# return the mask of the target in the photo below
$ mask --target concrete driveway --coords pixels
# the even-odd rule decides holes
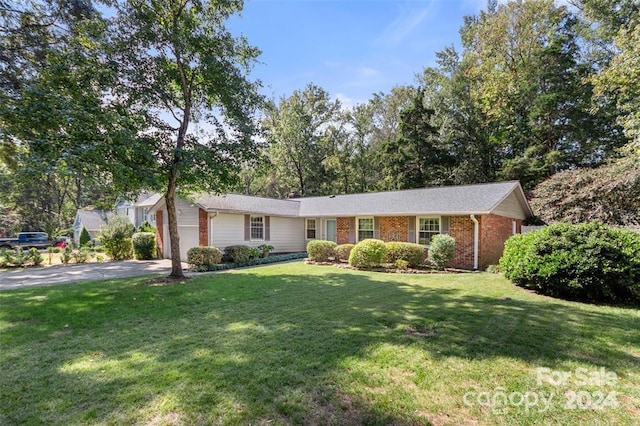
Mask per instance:
[[[16,269],[0,272],[0,290],[6,290],[47,285],[64,284],[77,282],[131,277],[153,274],[169,274],[171,267],[171,262],[168,258],[159,260],[141,261],[126,261],[65,265],[37,268]],[[183,270],[188,266],[183,263]]]

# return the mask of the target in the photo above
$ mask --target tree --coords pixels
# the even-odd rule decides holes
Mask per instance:
[[[91,238],[86,228],[84,227],[83,227],[79,237],[79,245],[81,248],[86,246],[91,242]]]
[[[225,20],[242,9],[242,1],[156,0],[131,0],[115,2],[116,14],[111,54],[119,73],[115,96],[125,99],[129,109],[135,111],[141,119],[138,136],[129,146],[130,164],[136,163],[136,176],[131,187],[146,187],[163,191],[167,209],[172,263],[171,277],[183,277],[180,258],[175,201],[176,194],[202,190],[221,193],[236,183],[236,175],[241,165],[255,154],[256,144],[251,137],[257,132],[253,115],[262,100],[257,93],[258,84],[248,80],[247,75],[259,52],[243,38],[234,37],[225,27]],[[206,132],[198,134],[191,129],[196,120],[206,123]],[[126,174],[114,174],[115,179],[132,178]]]
[[[264,125],[269,143],[268,155],[280,178],[288,184],[289,188],[300,196],[321,195],[323,191],[323,183],[331,180],[326,162],[334,153],[334,144],[331,139],[331,132],[341,120],[340,113],[341,106],[339,100],[331,100],[329,93],[317,85],[310,84],[303,90],[296,90],[289,98],[282,98],[278,104],[271,103],[267,109]]]

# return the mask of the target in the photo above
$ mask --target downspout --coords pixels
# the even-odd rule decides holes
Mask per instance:
[[[474,224],[474,270],[478,270],[479,248],[479,223],[474,214],[471,214],[470,217]]]

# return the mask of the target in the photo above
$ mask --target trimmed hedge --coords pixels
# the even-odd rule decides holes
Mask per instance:
[[[336,245],[334,252],[335,252],[335,260],[338,261],[348,261],[350,254],[352,250],[355,246],[355,244],[354,244],[347,243],[347,244]]]
[[[224,254],[222,260],[227,263],[231,263],[244,262],[250,259],[252,255],[252,248],[248,246],[242,245],[232,245],[234,246],[229,246],[224,249]]]
[[[147,260],[156,259],[157,255],[155,233],[147,232],[139,232],[133,234],[132,239],[133,248],[134,254],[136,259],[141,260]]]
[[[327,262],[334,259],[336,256],[335,249],[337,245],[334,241],[318,240],[312,240],[307,245],[307,252],[311,260],[318,262]]]
[[[209,246],[202,246],[198,247],[192,247],[187,252],[187,262],[195,271],[206,271],[212,266],[220,263],[222,259],[222,253],[218,248]]]
[[[385,258],[387,252],[387,248],[384,242],[378,239],[365,239],[356,244],[350,253],[349,262],[350,265],[356,268],[367,268],[379,266]]]
[[[513,236],[506,243],[500,266],[506,277],[518,285],[530,288],[547,295],[572,300],[621,304],[640,304],[640,233],[592,222],[577,225],[563,224],[555,224],[534,232]]]
[[[204,269],[197,272],[208,271],[214,271],[231,269],[243,267],[261,265],[282,262],[292,260],[303,259],[307,257],[307,252],[297,253],[275,255],[270,255],[269,257],[261,258],[253,258],[242,262],[226,263],[211,265]]]
[[[398,265],[397,261],[401,261],[406,262],[408,267],[417,267],[423,264],[425,253],[425,247],[419,244],[402,242],[387,242],[386,245],[387,252],[386,253],[385,262]],[[402,266],[402,262],[398,264]]]
[[[455,239],[449,235],[444,234],[433,235],[428,253],[428,259],[433,264],[436,269],[443,270],[446,266],[453,258],[455,254]]]

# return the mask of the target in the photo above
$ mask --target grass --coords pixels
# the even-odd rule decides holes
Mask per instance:
[[[200,276],[182,284],[150,285],[148,277],[0,292],[0,424],[540,424],[636,424],[640,411],[640,311],[560,301],[530,293],[493,274],[425,275],[372,273],[292,263]],[[541,401],[527,408],[518,398],[526,394],[531,403],[534,395],[555,396],[547,410]],[[596,380],[602,372],[616,377],[604,384]],[[573,374],[569,380],[553,382],[562,372]],[[539,384],[537,368],[550,368]]]

